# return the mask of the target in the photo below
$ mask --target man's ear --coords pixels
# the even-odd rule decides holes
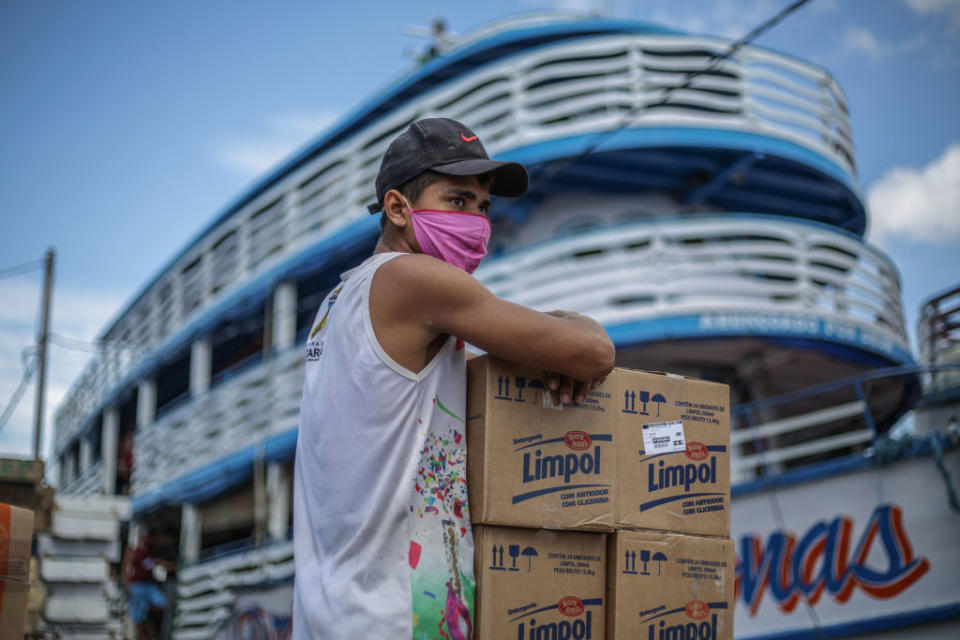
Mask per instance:
[[[401,229],[406,227],[409,214],[409,210],[405,201],[400,192],[395,189],[390,189],[384,196],[384,213],[392,224]]]

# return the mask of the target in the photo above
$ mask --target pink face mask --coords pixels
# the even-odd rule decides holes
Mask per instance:
[[[416,239],[423,253],[430,255],[460,268],[471,275],[486,255],[486,248],[491,232],[489,220],[483,215],[471,213],[434,210],[418,210],[410,209],[410,213]]]

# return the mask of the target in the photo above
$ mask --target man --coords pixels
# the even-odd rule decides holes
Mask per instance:
[[[578,401],[613,369],[614,348],[604,329],[591,319],[569,312],[540,313],[497,298],[470,275],[484,255],[490,232],[490,194],[515,198],[526,191],[528,178],[522,164],[490,161],[477,135],[456,121],[440,118],[417,121],[389,145],[376,180],[377,201],[369,210],[381,213],[382,233],[373,256],[341,276],[343,280],[322,303],[309,338],[294,480],[294,535],[296,571],[293,614],[294,638],[441,638],[467,640],[471,635],[474,606],[473,544],[465,480],[465,341],[506,359],[554,372],[549,383],[562,402]]]
[[[154,528],[151,532],[144,530],[140,535],[137,547],[127,547],[123,560],[122,579],[128,595],[129,611],[132,621],[136,624],[136,640],[146,640],[157,636],[155,630],[150,628],[148,620],[151,611],[166,608],[168,600],[160,583],[164,581],[167,573],[177,570],[175,560],[163,558],[163,539],[170,537]]]

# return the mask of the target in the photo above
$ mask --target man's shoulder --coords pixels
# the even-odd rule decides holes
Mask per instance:
[[[399,271],[410,274],[414,274],[423,271],[431,271],[445,266],[449,267],[450,265],[432,256],[421,253],[400,253],[386,261],[377,271]]]
[[[411,253],[400,255],[391,259],[379,267],[376,277],[383,282],[385,291],[411,290],[421,293],[428,293],[433,290],[441,290],[452,285],[462,284],[465,280],[473,281],[472,277],[460,269],[434,257],[424,254],[415,254]]]

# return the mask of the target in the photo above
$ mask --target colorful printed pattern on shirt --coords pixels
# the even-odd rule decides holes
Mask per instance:
[[[409,517],[411,536],[409,554],[412,596],[414,640],[442,638],[448,640],[469,640],[472,632],[475,585],[473,569],[473,541],[467,501],[465,424],[462,418],[449,410],[440,398],[435,397],[415,480]]]

